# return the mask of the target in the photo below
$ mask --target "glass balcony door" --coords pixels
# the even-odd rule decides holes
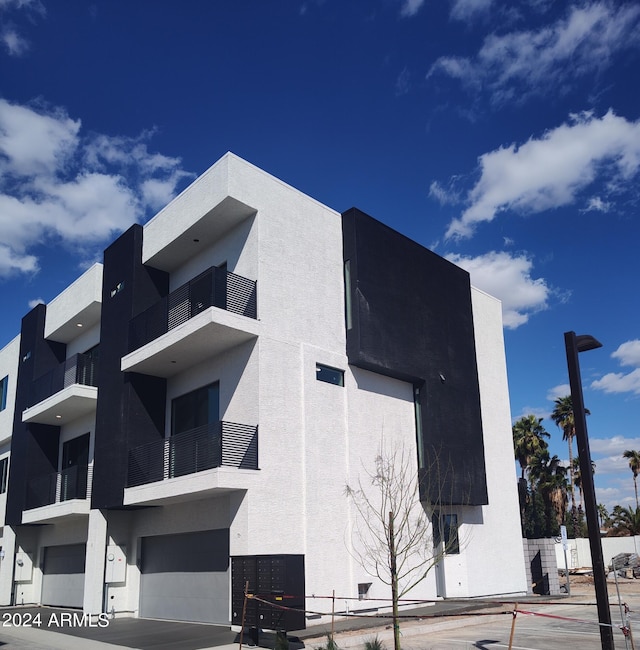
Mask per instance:
[[[169,477],[181,476],[218,466],[221,462],[221,433],[218,425],[220,417],[219,406],[219,383],[215,382],[172,400],[172,424],[170,446]]]
[[[88,433],[63,443],[62,454],[61,480],[60,493],[60,501],[79,498],[84,499],[87,495],[87,472],[89,457],[89,444],[90,434]]]

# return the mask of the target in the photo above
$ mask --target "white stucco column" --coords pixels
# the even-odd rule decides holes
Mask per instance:
[[[15,558],[15,545],[16,537],[13,528],[9,526],[5,526],[3,530],[2,545],[2,556],[0,560],[0,605],[10,605],[13,579],[13,570]]]
[[[105,559],[107,540],[107,519],[99,509],[91,509],[89,517],[87,537],[83,607],[83,612],[93,615],[97,615],[103,612]]]

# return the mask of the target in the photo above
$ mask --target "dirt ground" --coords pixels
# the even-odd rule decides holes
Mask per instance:
[[[618,578],[617,583],[613,577],[607,579],[607,588],[610,599],[617,599],[618,593],[623,600],[632,599],[636,601],[640,604],[640,579],[634,579]],[[571,597],[590,598],[595,598],[595,588],[593,576],[570,574],[570,581]],[[565,582],[565,576],[559,576],[561,587]]]

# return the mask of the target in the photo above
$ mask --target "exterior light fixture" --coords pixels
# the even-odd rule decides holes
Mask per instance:
[[[590,547],[602,650],[611,650],[615,648],[606,579],[596,500],[592,466],[586,423],[586,419],[579,365],[578,353],[603,347],[601,343],[591,335],[577,335],[571,331],[564,334],[576,438],[578,450],[584,504]]]

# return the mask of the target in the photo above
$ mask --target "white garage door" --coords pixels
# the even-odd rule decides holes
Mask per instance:
[[[44,555],[42,589],[42,595],[41,600],[44,605],[81,608],[83,604],[86,544],[77,544],[75,545],[52,546],[44,548]]]
[[[140,616],[148,618],[229,624],[229,529],[221,529],[182,534],[154,536],[142,538],[141,558]]]

